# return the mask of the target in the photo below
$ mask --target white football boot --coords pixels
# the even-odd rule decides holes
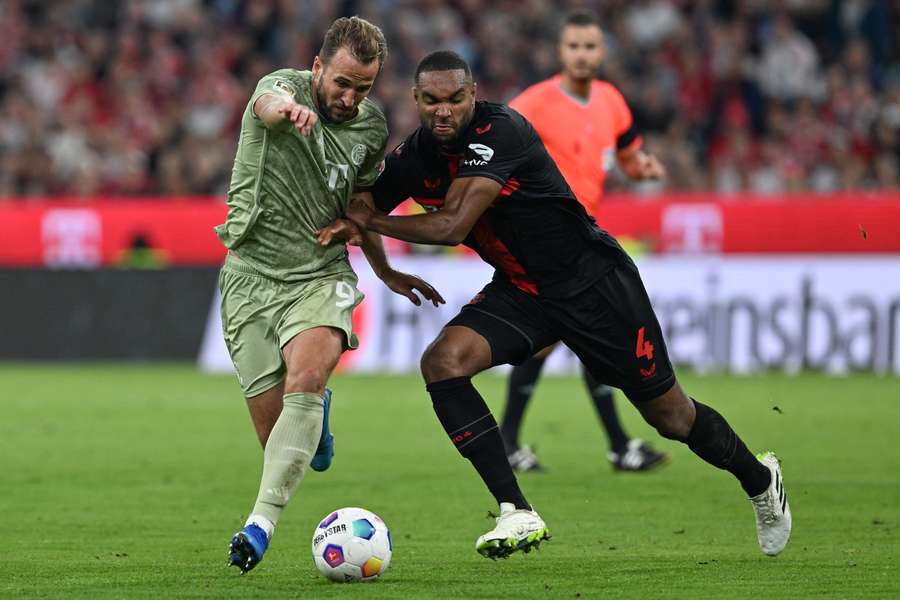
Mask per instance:
[[[788,504],[783,482],[780,461],[774,453],[766,452],[757,455],[757,459],[770,470],[772,476],[770,484],[767,490],[758,496],[750,498],[755,512],[758,541],[761,549],[766,555],[775,556],[782,552],[789,540],[792,526],[792,515]]]
[[[482,555],[490,559],[505,558],[517,551],[529,552],[534,548],[538,548],[541,541],[549,540],[551,536],[546,525],[539,515],[533,510],[518,509],[511,503],[500,503],[500,514],[496,519],[496,525],[494,529],[480,536],[476,542],[476,550]]]

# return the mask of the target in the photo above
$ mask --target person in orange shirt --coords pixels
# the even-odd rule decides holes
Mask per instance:
[[[641,150],[642,140],[635,128],[631,113],[621,93],[610,83],[594,79],[605,55],[602,31],[597,16],[589,11],[575,11],[565,19],[560,35],[559,50],[562,70],[560,74],[530,87],[508,104],[532,124],[578,200],[591,215],[596,215],[607,173],[616,165],[630,178],[636,180],[662,178],[666,171],[656,157]],[[544,469],[532,449],[519,443],[522,418],[551,347],[511,370],[506,405],[500,427],[511,467],[519,471],[538,471]],[[640,440],[628,438],[615,410],[612,388],[597,381],[584,369],[584,380],[606,432],[609,444],[608,458],[614,469],[622,471],[645,471],[665,463],[669,457]]]

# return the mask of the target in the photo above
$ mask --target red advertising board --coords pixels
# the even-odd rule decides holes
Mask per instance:
[[[115,264],[140,236],[149,246],[157,249],[168,263],[183,265],[216,264],[224,258],[224,251],[212,228],[224,220],[226,209],[224,203],[216,199],[179,198],[163,199],[109,199],[89,201],[30,201],[0,202],[0,264],[18,266],[94,266]]]
[[[634,197],[616,196],[605,201],[598,216],[600,225],[618,237],[640,240],[652,251],[662,253],[900,253],[900,192],[874,195],[795,196],[775,198],[698,196]],[[92,200],[0,200],[0,266],[93,266],[117,264],[130,247],[144,244],[157,250],[167,263],[178,265],[220,264],[225,252],[212,229],[225,219],[226,206],[219,198],[166,198],[132,199],[107,198]],[[402,251],[405,245],[392,243],[392,251]]]
[[[727,196],[668,196],[662,201],[620,196],[601,205],[598,220],[603,227],[618,237],[630,237],[645,241],[652,251],[664,253],[900,253],[900,193],[881,194],[803,195],[781,197]]]

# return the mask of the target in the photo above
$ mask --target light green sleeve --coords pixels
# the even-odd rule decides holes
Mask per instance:
[[[298,72],[291,69],[282,69],[265,76],[259,81],[253,94],[249,102],[249,112],[255,119],[259,119],[253,109],[256,102],[260,97],[266,94],[270,94],[283,95],[300,103],[300,82],[298,79]]]

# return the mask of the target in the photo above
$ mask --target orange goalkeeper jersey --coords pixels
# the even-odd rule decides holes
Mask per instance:
[[[579,201],[583,204],[590,214],[595,214],[602,194],[606,174],[615,164],[617,151],[640,146],[641,140],[634,129],[632,115],[621,93],[612,85],[603,81],[593,81],[588,101],[579,99],[565,91],[561,85],[561,77],[558,75],[527,88],[508,105],[523,115],[533,126]]]

